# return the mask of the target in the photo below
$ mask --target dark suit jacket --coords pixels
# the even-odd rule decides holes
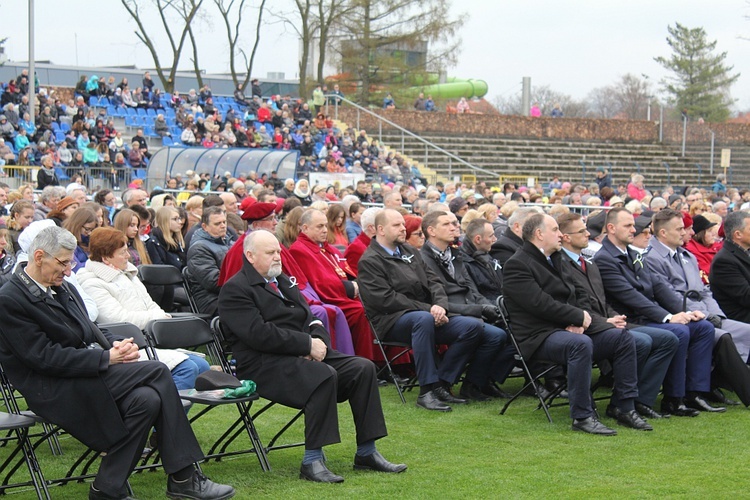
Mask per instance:
[[[358,281],[361,297],[367,313],[379,338],[384,339],[402,315],[410,311],[430,311],[432,305],[438,305],[449,311],[448,299],[438,277],[422,260],[419,252],[409,245],[398,245],[402,257],[390,256],[374,237],[359,262]]]
[[[249,378],[256,382],[259,394],[266,398],[289,406],[302,407],[308,400],[316,388],[331,375],[321,377],[321,372],[308,370],[309,364],[315,362],[302,358],[310,353],[312,338],[320,338],[328,347],[327,357],[345,356],[331,349],[329,334],[312,314],[298,287],[292,284],[284,273],[276,278],[283,298],[272,289],[248,261],[244,260],[242,269],[221,287],[218,311],[227,341],[231,346],[234,357],[237,361],[238,378]]]
[[[523,240],[513,233],[510,227],[508,227],[503,234],[492,246],[490,253],[492,257],[496,259],[504,266],[508,259],[513,256],[514,253],[523,246]]]
[[[426,243],[420,250],[423,261],[435,274],[439,279],[448,297],[449,311],[457,314],[481,318],[482,314],[482,305],[491,303],[479,293],[464,267],[460,251],[452,246],[450,249],[453,256],[454,278],[449,274],[443,265],[439,262],[435,253]]]
[[[587,268],[585,273],[579,264],[571,259],[564,251],[561,251],[563,265],[567,268],[572,279],[587,292],[588,302],[591,308],[595,313],[603,317],[609,318],[619,314],[606,302],[605,294],[605,290],[599,270],[595,263],[591,261],[587,261]]]
[[[555,331],[562,330],[571,325],[582,326],[584,317],[583,310],[576,304],[586,304],[588,299],[584,290],[576,285],[563,265],[561,252],[556,252],[551,256],[554,266],[550,266],[542,252],[531,243],[525,242],[521,250],[508,260],[503,268],[503,293],[513,332],[525,357],[530,358],[547,337]],[[592,317],[592,323],[584,333],[589,334],[598,333],[611,327],[605,319],[589,311]]]
[[[29,278],[20,269],[0,290],[0,361],[10,381],[23,395],[30,409],[50,422],[60,426],[86,445],[97,450],[105,450],[126,436],[127,432],[114,398],[100,376],[109,366],[109,349],[113,341],[123,339],[100,330],[89,319],[80,297],[74,288],[65,283],[53,289],[60,295],[60,301],[46,294],[32,282],[27,286]],[[87,349],[87,345],[97,342],[105,349]]]
[[[596,253],[594,260],[600,271],[606,294],[606,299],[614,309],[626,315],[630,321],[637,323],[662,323],[667,314],[675,314],[682,311],[682,303],[674,294],[670,286],[663,278],[658,275],[651,273],[644,261],[648,256],[640,256],[633,250],[628,248],[627,255],[623,254],[608,238],[604,238],[601,249]]]
[[[723,247],[713,259],[709,275],[710,287],[716,300],[728,318],[743,322],[750,322],[750,256],[740,247],[729,240],[725,240]]]

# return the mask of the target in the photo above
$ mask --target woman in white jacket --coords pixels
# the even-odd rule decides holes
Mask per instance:
[[[77,277],[81,286],[96,303],[98,308],[98,323],[131,322],[143,330],[150,320],[170,318],[150,297],[145,287],[137,278],[137,268],[129,262],[129,255],[126,235],[120,231],[109,227],[95,229],[90,236],[89,245],[90,256],[84,267],[77,272]],[[169,367],[178,390],[193,388],[196,376],[209,369],[208,363],[198,355],[172,350],[157,350],[158,358]],[[140,354],[145,357],[145,353]]]

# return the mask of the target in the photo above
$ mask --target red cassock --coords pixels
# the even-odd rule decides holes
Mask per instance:
[[[336,311],[332,308],[321,302],[310,298],[304,291],[308,287],[308,282],[307,278],[298,264],[287,248],[281,245],[281,256],[283,272],[288,276],[293,276],[297,279],[297,284],[309,306],[322,306],[325,310],[328,319],[328,323],[327,327],[331,338],[332,347],[336,349],[336,336],[334,326],[336,322]],[[243,247],[245,238],[248,233],[246,232],[235,242],[226,255],[222,263],[218,282],[220,287],[242,268],[244,257]]]
[[[350,268],[358,272],[358,262],[370,244],[371,238],[366,235],[363,230],[345,250],[344,255]]]
[[[348,297],[344,282],[351,278],[356,278],[356,271],[351,269],[339,251],[334,247],[327,243],[321,245],[312,241],[304,234],[300,233],[295,243],[291,245],[289,250],[301,268],[305,270],[308,279],[324,302],[338,306],[344,312],[351,330],[355,353],[360,356],[373,360],[383,360],[379,352],[376,357],[373,342],[373,336],[362,305],[359,299]]]

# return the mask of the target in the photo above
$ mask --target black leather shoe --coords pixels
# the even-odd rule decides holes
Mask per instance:
[[[617,434],[615,430],[607,427],[600,422],[594,417],[590,417],[583,419],[577,419],[573,421],[572,428],[573,431],[579,431],[597,435],[608,436],[613,436]]]
[[[704,399],[711,403],[715,403],[720,404],[726,406],[737,406],[742,404],[738,402],[727,398],[725,394],[719,388],[715,388],[710,392],[705,394]]]
[[[546,400],[550,395],[550,393],[544,386],[541,382],[537,382],[537,388],[542,399]],[[532,385],[530,385],[523,390],[523,394],[529,396],[536,397],[536,394]]]
[[[452,410],[452,408],[438,399],[433,390],[426,393],[417,397],[416,406],[429,410],[445,412],[448,412]]]
[[[510,399],[512,396],[496,386],[496,385],[491,383],[481,389],[481,391],[483,394],[492,398]]]
[[[377,450],[375,452],[367,456],[363,456],[355,455],[354,462],[354,470],[371,470],[380,472],[395,473],[401,473],[407,469],[407,464],[394,464],[387,461]]]
[[[699,415],[699,411],[689,408],[683,404],[682,399],[670,400],[663,399],[661,405],[661,413],[667,415],[672,415],[680,417],[695,417]]]
[[[462,385],[459,393],[460,397],[466,400],[471,400],[479,402],[485,402],[490,400],[491,398],[483,394],[479,387],[471,382],[465,381]]]
[[[88,496],[89,500],[135,500],[134,498],[126,495],[124,496],[112,496],[94,488],[93,484],[91,484]]]
[[[644,420],[641,417],[634,409],[628,412],[624,412],[619,408],[610,404],[606,409],[606,415],[611,418],[615,419],[621,425],[637,430],[652,431],[653,427]]]
[[[300,470],[300,479],[304,479],[309,481],[327,483],[340,483],[344,482],[344,478],[333,473],[327,468],[323,460],[317,460],[308,465],[302,464]]]
[[[691,394],[686,397],[684,401],[686,406],[693,409],[703,412],[708,412],[721,413],[726,411],[726,407],[714,407],[709,404],[703,397],[697,394]]]
[[[635,409],[640,416],[646,418],[656,419],[669,418],[668,414],[664,415],[656,411],[652,408],[644,404],[636,402],[635,405]]]
[[[235,494],[235,489],[229,485],[225,485],[213,482],[200,472],[196,470],[191,478],[183,482],[175,481],[172,476],[168,478],[166,496],[173,499],[215,500],[219,500],[232,498]]]
[[[448,404],[467,404],[468,400],[456,397],[446,388],[441,386],[434,389],[431,392],[441,401]]]

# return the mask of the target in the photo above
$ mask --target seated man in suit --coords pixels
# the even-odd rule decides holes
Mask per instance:
[[[627,318],[616,311],[606,302],[604,286],[597,266],[593,261],[584,259],[582,252],[589,244],[590,231],[584,223],[580,214],[574,213],[561,214],[557,219],[562,235],[562,243],[563,265],[569,268],[572,279],[586,291],[593,312],[605,318],[615,327],[627,327],[635,341],[638,371],[638,396],[635,403],[635,409],[644,418],[660,418],[664,417],[653,409],[657,397],[670,363],[678,347],[678,339],[674,334],[667,330],[626,323]]]
[[[729,213],[724,222],[724,229],[726,237],[722,248],[713,259],[709,276],[710,287],[717,302],[728,318],[750,324],[750,254],[750,212],[742,211]]]
[[[343,478],[331,472],[326,466],[322,447],[340,441],[336,402],[348,400],[352,409],[357,435],[357,452],[354,459],[354,468],[396,473],[406,470],[406,465],[389,463],[377,450],[374,441],[387,435],[378,389],[375,366],[369,360],[343,354],[330,348],[330,339],[321,322],[313,316],[299,289],[282,271],[280,244],[273,234],[262,229],[248,234],[244,241],[245,261],[241,270],[225,283],[220,292],[219,314],[237,365],[237,376],[254,380],[262,397],[286,406],[305,409],[305,451],[299,477],[311,481],[334,483],[343,482]]]
[[[541,211],[538,207],[520,207],[515,210],[508,220],[508,226],[502,236],[498,238],[491,248],[490,254],[494,258],[502,265],[523,245],[522,233],[522,229],[526,219],[530,216]]]
[[[496,240],[492,225],[485,219],[475,219],[467,226],[464,239],[460,249],[462,261],[469,277],[480,294],[493,303],[502,295],[502,267],[498,261],[490,255],[491,246]]]
[[[750,347],[750,324],[728,318],[714,298],[709,286],[703,283],[696,257],[682,247],[686,232],[686,227],[682,212],[671,209],[663,209],[653,216],[653,225],[654,237],[651,241],[646,261],[651,272],[660,276],[671,285],[673,293],[680,300],[684,300],[689,309],[701,311],[715,327],[714,373],[720,373],[720,378],[736,392],[747,406],[750,402],[750,369],[747,364]],[[719,399],[723,403],[727,402],[720,390],[716,389],[712,393],[702,395],[707,399]]]
[[[710,391],[711,362],[714,331],[714,326],[704,319],[705,315],[699,311],[683,311],[681,300],[676,297],[666,282],[660,276],[652,274],[644,261],[644,256],[627,246],[632,243],[635,227],[633,215],[625,208],[614,208],[607,213],[606,226],[607,236],[603,241],[603,245],[593,258],[600,271],[608,302],[616,310],[627,316],[630,321],[648,326],[666,329],[677,335],[679,342],[678,351],[672,359],[663,384],[664,395],[660,412],[677,416],[697,416],[700,412],[695,408],[710,408],[709,404],[701,397],[701,393]]]
[[[385,208],[375,219],[376,234],[359,263],[359,279],[364,303],[379,339],[409,343],[412,347],[415,365],[420,387],[416,405],[432,411],[451,411],[451,404],[466,403],[451,394],[450,389],[457,381],[469,361],[473,359],[466,372],[466,380],[478,384],[486,380],[499,345],[484,338],[481,319],[448,314],[449,305],[447,297],[438,277],[422,260],[419,251],[405,243],[406,231],[403,215],[394,210]],[[437,366],[435,344],[448,344],[449,348]]]
[[[639,430],[654,430],[635,410],[634,403],[638,395],[635,343],[629,331],[614,327],[603,318],[580,307],[588,302],[585,292],[574,284],[562,262],[561,247],[561,234],[555,220],[548,215],[534,214],[527,219],[523,228],[524,245],[504,266],[503,291],[514,334],[524,357],[531,360],[544,360],[567,365],[568,391],[573,430],[600,435],[615,435],[616,431],[599,422],[592,404],[590,392],[592,362],[604,359],[611,359],[614,376],[614,390],[608,413],[622,425]]]
[[[487,358],[493,367],[484,379],[476,381],[464,381],[459,394],[461,398],[481,401],[485,401],[492,397],[499,397],[503,396],[492,382],[502,384],[514,365],[515,350],[510,342],[506,343],[507,337],[506,332],[492,324],[499,319],[498,306],[480,294],[466,271],[459,249],[452,245],[459,236],[459,225],[456,215],[451,212],[433,211],[425,215],[422,222],[422,230],[427,239],[420,252],[423,261],[439,279],[448,298],[448,312],[483,320],[483,334],[487,341],[497,346],[496,354]]]
[[[150,431],[155,428],[163,466],[168,475],[167,494],[170,498],[225,499],[235,495],[232,487],[213,483],[195,469],[193,464],[202,460],[203,455],[188,421],[168,368],[158,361],[137,362],[139,354],[133,339],[117,337],[101,330],[89,320],[80,295],[63,278],[70,275],[76,238],[64,229],[55,226],[41,230],[29,247],[29,262],[18,270],[0,291],[0,311],[3,321],[0,331],[0,361],[10,381],[25,398],[29,408],[46,420],[60,427],[91,448],[105,453],[89,494],[90,499],[127,499],[127,479],[139,460]]]

